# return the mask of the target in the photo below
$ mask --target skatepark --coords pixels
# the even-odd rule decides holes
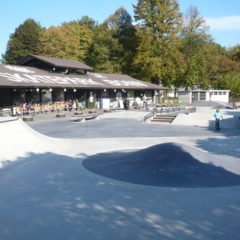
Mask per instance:
[[[1,118],[0,125],[1,138],[0,171],[0,206],[1,210],[0,221],[0,239],[100,239],[152,239],[185,239],[220,240],[240,238],[240,146],[239,109],[234,110],[226,105],[220,105],[224,119],[221,123],[221,131],[216,132],[214,128],[214,114],[217,106],[198,106],[196,112],[191,114],[180,113],[171,124],[167,123],[157,124],[143,121],[146,111],[117,111],[110,113],[105,113],[95,120],[83,122],[77,122],[70,119],[50,119],[26,123],[16,118]]]

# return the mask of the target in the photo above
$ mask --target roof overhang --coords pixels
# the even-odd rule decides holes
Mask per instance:
[[[61,74],[51,73],[37,68],[21,66],[12,65],[8,65],[0,64],[0,87],[11,87],[15,88],[19,87],[32,88],[36,87],[39,88],[77,88],[100,89],[123,89],[156,90],[166,90],[166,88],[161,87],[157,85],[132,78],[126,75],[114,74],[90,73],[85,75],[71,74]]]

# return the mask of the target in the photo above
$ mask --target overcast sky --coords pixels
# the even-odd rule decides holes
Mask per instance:
[[[5,51],[10,34],[14,32],[16,28],[28,18],[32,18],[44,27],[48,27],[52,25],[56,26],[60,25],[64,22],[80,19],[83,16],[89,16],[100,23],[104,21],[109,15],[114,13],[116,9],[122,6],[126,8],[129,13],[133,16],[133,9],[132,4],[136,4],[137,0],[66,0],[43,0],[39,1],[25,0],[5,0],[0,3],[1,12],[0,17],[0,55],[2,55]],[[185,13],[190,6],[197,6],[201,16],[205,18],[210,28],[209,32],[217,43],[219,43],[223,46],[230,47],[240,43],[240,0],[179,0],[180,10]]]

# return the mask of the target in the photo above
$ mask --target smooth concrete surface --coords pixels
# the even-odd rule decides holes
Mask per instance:
[[[220,109],[224,116],[221,132],[216,132],[213,127],[214,120],[213,116],[214,108],[204,106],[192,115],[178,115],[173,125],[165,124],[150,124],[142,122],[143,113],[125,112],[107,113],[97,120],[88,121],[84,123],[74,122],[69,119],[39,121],[26,124],[20,120],[16,121],[0,122],[0,160],[1,164],[0,173],[0,239],[58,239],[62,240],[93,239],[124,239],[157,240],[187,239],[213,240],[240,239],[240,135],[237,126],[239,111],[226,108]]]

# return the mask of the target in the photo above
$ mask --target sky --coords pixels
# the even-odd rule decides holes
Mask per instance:
[[[1,11],[0,18],[0,56],[5,53],[10,34],[14,33],[15,29],[27,19],[31,18],[40,23],[42,27],[58,26],[65,22],[73,20],[81,19],[82,16],[89,16],[99,23],[101,23],[112,14],[120,7],[124,7],[130,15],[134,16],[133,9],[133,4],[137,4],[137,0],[56,0],[43,0],[39,1],[25,0],[8,0],[6,1],[1,1],[0,6]],[[210,27],[209,32],[213,36],[214,41],[226,47],[230,47],[235,45],[240,44],[240,0],[178,0],[181,12],[185,13],[190,6],[194,6],[198,8],[200,15],[206,19],[206,23]]]

